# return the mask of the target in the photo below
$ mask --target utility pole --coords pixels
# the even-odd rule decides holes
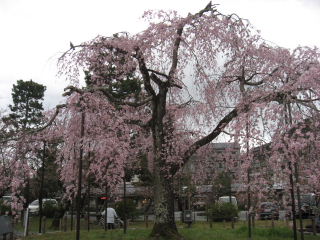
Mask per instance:
[[[292,180],[293,182],[293,174],[294,172],[294,176],[296,185],[297,198],[298,210],[299,217],[300,233],[300,239],[303,240],[304,240],[303,223],[302,215],[301,210],[301,199],[300,194],[299,179],[298,168],[298,164],[296,160],[293,164],[293,170],[291,165],[290,164],[290,168]],[[292,111],[290,103],[287,103],[287,109],[288,118],[290,126],[294,125],[293,124],[292,115]],[[292,189],[294,187],[293,183],[292,185]],[[295,231],[297,231],[296,229]],[[294,201],[294,198],[293,199]]]
[[[293,239],[296,240],[297,240],[297,234],[296,217],[295,200],[294,187],[293,172],[292,165],[290,159],[288,159],[288,168],[290,172],[289,176],[290,186],[291,204],[292,217],[293,227],[292,225],[293,231]],[[285,110],[285,122],[286,124],[291,126],[292,124],[292,120],[289,116],[288,105],[287,103],[284,104]]]
[[[88,183],[87,194],[88,198],[87,213],[87,230],[90,231],[90,182],[91,184],[90,180],[90,176],[88,176]]]
[[[43,205],[42,207],[43,193],[44,176],[45,168],[45,155],[46,141],[43,141],[42,161],[41,174],[40,181],[39,198],[38,200],[39,204],[39,233],[43,232],[42,231],[42,213]]]
[[[127,207],[126,204],[127,206],[126,201],[126,170],[124,167],[124,171],[123,186],[123,199],[124,203],[123,201],[124,213],[124,234],[126,234],[127,230],[127,216],[126,211]]]
[[[87,226],[87,230],[90,231],[90,187],[91,181],[90,176],[92,175],[88,174],[87,181],[88,186],[87,191],[88,200],[87,211],[87,221],[88,219]],[[87,168],[89,169],[90,167],[91,151],[89,150],[88,153],[88,164]],[[89,144],[89,149],[90,149],[90,142]]]
[[[248,213],[248,240],[251,240],[252,238],[252,226],[251,219],[252,221],[251,212],[251,193],[250,180],[251,182],[250,173],[250,166],[247,170],[247,181],[248,185],[247,190],[247,205]],[[247,137],[246,150],[246,155],[248,161],[249,159],[249,139],[248,137],[249,133],[249,129],[248,122],[246,124],[246,133]]]
[[[105,195],[106,193],[105,204],[105,215],[103,216],[105,221],[104,222],[104,229],[106,232],[108,228],[107,223],[107,216],[108,200],[108,186],[106,182]]]
[[[84,128],[85,114],[82,109],[81,114],[80,133],[80,147],[79,152],[78,171],[78,180],[77,199],[77,208],[76,231],[76,240],[80,240],[80,227],[81,207],[81,194],[82,174],[82,166],[83,150],[84,138],[83,140],[84,134]]]

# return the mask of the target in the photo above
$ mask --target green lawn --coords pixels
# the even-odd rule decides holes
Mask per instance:
[[[34,233],[38,232],[39,226],[39,217],[37,216],[33,216],[29,218],[29,232]],[[46,232],[58,231],[56,229],[52,228],[52,218],[48,218],[47,220],[46,218]],[[20,223],[15,225],[14,229],[20,232],[23,232],[23,228],[22,223]],[[86,220],[82,219],[81,220],[81,229],[87,229],[87,224]],[[95,224],[90,224],[90,228],[95,229],[101,229],[101,227],[99,225]],[[69,232],[70,230],[70,224],[71,222],[69,218],[67,221],[68,229]],[[73,223],[74,226],[75,224],[76,220],[74,216]],[[74,229],[76,227],[73,227],[73,228]]]
[[[236,239],[243,240],[247,240],[247,228],[244,222],[238,222],[235,229],[231,229],[230,223],[213,223],[213,227],[211,229],[208,223],[198,223],[189,228],[182,224],[178,224],[179,232],[183,235],[186,240],[232,240]],[[110,240],[146,240],[151,230],[151,224],[147,229],[143,223],[135,223],[130,225],[127,234],[123,234],[123,230],[114,230],[105,232],[104,230],[100,229],[91,230],[90,232],[86,231],[81,231],[81,240],[97,240],[101,239]],[[257,221],[256,226],[253,231],[253,240],[287,240],[292,239],[292,234],[291,229],[287,227],[285,223],[281,221],[276,221],[276,227],[272,230],[270,221]],[[70,240],[75,239],[75,232],[69,232],[62,233],[47,233],[41,236],[32,235],[24,240]],[[310,234],[305,235],[305,240],[320,240],[320,236],[313,236]]]

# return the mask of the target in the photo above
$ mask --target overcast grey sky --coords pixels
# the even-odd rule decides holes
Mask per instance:
[[[19,79],[27,80],[32,79],[47,86],[45,98],[45,108],[53,107],[62,100],[61,94],[63,89],[68,83],[56,77],[56,65],[57,59],[69,46],[70,41],[76,44],[89,40],[98,35],[109,35],[116,32],[125,31],[133,33],[143,30],[146,25],[140,18],[144,10],[151,9],[173,9],[185,15],[189,12],[195,12],[206,6],[209,0],[188,1],[184,0],[137,0],[133,1],[127,0],[118,1],[110,0],[0,0],[0,108],[5,108],[11,101],[11,93],[12,85]],[[220,3],[219,9],[224,13],[236,13],[241,17],[249,19],[252,24],[261,31],[264,38],[281,46],[292,48],[298,45],[320,46],[320,33],[319,29],[320,19],[320,0],[217,0],[212,3]]]

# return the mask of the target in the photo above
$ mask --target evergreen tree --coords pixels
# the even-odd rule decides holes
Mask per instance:
[[[37,162],[36,160],[35,163],[36,164],[34,167],[36,171],[34,177],[31,182],[32,200],[37,198],[42,190],[42,198],[54,198],[60,195],[63,189],[63,187],[58,175],[57,174],[57,165],[54,160],[57,158],[59,146],[57,142],[47,142],[44,156],[43,155],[43,149],[39,150]],[[42,180],[41,177],[42,171],[44,171],[44,177]],[[41,188],[41,181],[43,186]]]
[[[43,109],[42,100],[43,102],[44,94],[46,87],[31,80],[28,81],[18,80],[16,84],[13,85],[12,94],[13,105],[9,105],[11,112],[8,118],[3,119],[13,126],[14,130],[18,132],[21,131],[23,132],[29,129],[31,129],[37,126],[41,123],[43,115],[42,113]],[[23,194],[26,200],[24,204],[24,208],[26,208],[30,201],[30,180],[28,176],[26,181],[27,183],[25,188]],[[19,153],[20,157],[24,159],[26,153]]]
[[[227,196],[231,195],[231,191],[232,175],[230,172],[222,172],[218,174],[218,176],[214,179],[213,188],[213,192],[215,200],[222,196]]]
[[[9,105],[10,111],[11,109],[10,119],[12,119],[16,128],[20,130],[24,130],[29,129],[40,124],[42,117],[42,113],[43,107],[42,102],[44,97],[44,93],[46,89],[46,87],[31,80],[28,81],[18,80],[16,84],[13,85],[12,94],[13,105]]]

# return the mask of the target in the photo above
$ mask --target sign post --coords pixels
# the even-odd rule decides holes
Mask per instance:
[[[24,219],[24,235],[25,237],[28,236],[29,221],[29,208],[27,208]]]
[[[192,211],[190,210],[187,210],[183,211],[183,219],[184,223],[187,223],[189,228],[190,228],[191,225],[193,221],[192,216]]]

